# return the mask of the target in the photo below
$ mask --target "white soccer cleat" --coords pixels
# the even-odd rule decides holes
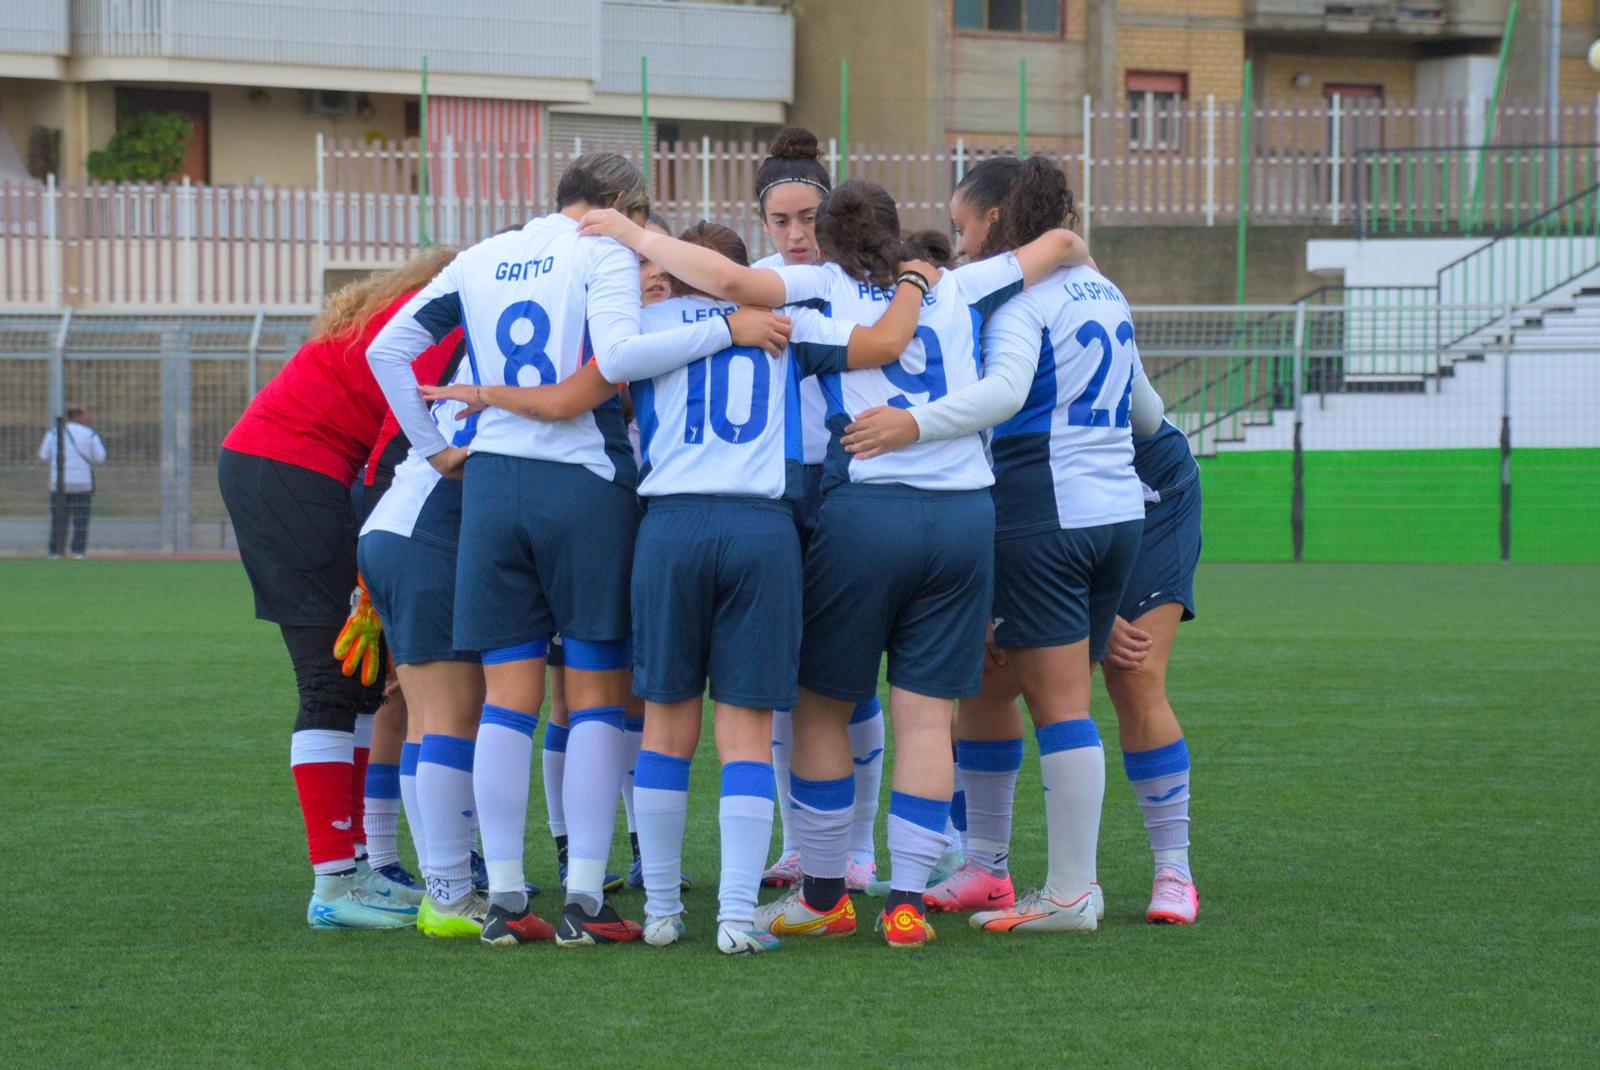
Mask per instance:
[[[865,892],[876,879],[876,861],[861,862],[855,859],[850,859],[847,864],[844,876],[847,891],[854,892]]]
[[[779,947],[779,939],[769,933],[727,922],[723,922],[718,925],[717,944],[719,952],[728,955],[754,954],[774,950]]]
[[[1096,882],[1091,882],[1090,887],[1090,892],[1093,899],[1097,921],[1104,920],[1105,906],[1103,888]]]
[[[426,889],[400,863],[392,863],[381,868],[374,868],[364,864],[359,865],[355,878],[357,884],[390,905],[405,904],[419,907],[426,895]]]
[[[1146,921],[1153,924],[1189,925],[1195,923],[1198,911],[1198,894],[1193,882],[1174,869],[1164,868],[1157,871],[1153,885],[1151,902],[1146,914]]]
[[[686,927],[681,913],[659,918],[647,916],[643,931],[643,939],[646,944],[655,947],[665,947],[675,943],[686,934]]]
[[[783,853],[777,861],[762,874],[762,885],[768,887],[790,887],[799,883],[803,874],[800,852],[791,850]]]
[[[773,902],[758,907],[754,918],[755,928],[779,937],[788,935],[831,936],[848,936],[856,931],[857,919],[853,904],[848,894],[842,895],[837,903],[827,910],[817,911],[805,902],[799,887],[795,887]]]
[[[1098,925],[1091,893],[1087,890],[1069,901],[1062,901],[1048,887],[1026,894],[1010,909],[974,913],[971,917],[972,926],[988,932],[1094,932]]]
[[[351,877],[319,877],[307,910],[307,924],[315,930],[352,929],[391,929],[415,926],[418,910],[415,905],[387,900],[370,892]]]

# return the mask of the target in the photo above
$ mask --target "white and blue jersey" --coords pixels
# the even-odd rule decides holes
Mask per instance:
[[[1032,386],[1019,413],[994,428],[991,444],[995,468],[997,536],[1007,537],[1060,529],[1095,527],[1140,518],[1144,516],[1144,495],[1133,467],[1134,453],[1130,411],[1133,383],[1143,374],[1128,305],[1120,291],[1102,275],[1086,265],[1056,271],[1004,306],[984,327],[983,342],[986,354],[1007,351],[1037,352],[1038,362]]]
[[[461,517],[462,485],[460,480],[445,480],[426,458],[413,448],[395,469],[391,485],[370,514],[360,532],[363,536],[375,531],[383,531],[449,548],[457,546]],[[470,446],[482,413],[459,422],[455,417],[466,406],[461,402],[445,400],[431,405],[432,420],[439,431],[453,447]],[[459,372],[450,382],[461,381]]]
[[[575,374],[594,352],[638,333],[640,298],[638,257],[611,239],[580,238],[577,221],[558,213],[532,220],[521,229],[492,237],[465,250],[403,307],[373,343],[373,354],[385,350],[392,336],[412,336],[419,328],[436,342],[458,326],[465,327],[468,370],[464,381],[482,385],[538,386],[556,383]],[[619,400],[612,398],[592,411],[562,422],[543,422],[492,407],[481,414],[471,451],[581,465],[601,478],[632,487],[637,473]],[[413,434],[418,415],[397,404],[394,411],[409,435],[428,455],[441,447],[436,436]],[[413,349],[421,338],[407,337]]]
[[[641,465],[639,494],[644,497],[684,494],[738,495],[774,499],[799,497],[803,457],[800,385],[811,371],[842,368],[846,353],[835,346],[806,348],[802,344],[799,356],[792,347],[776,359],[756,347],[731,346],[652,378],[629,383],[640,433]],[[733,313],[738,307],[698,295],[669,299],[644,309],[640,323],[645,334],[677,329]],[[827,338],[854,330],[854,323],[835,321],[826,324]],[[802,324],[796,324],[796,338],[808,337]],[[817,367],[807,363],[811,359],[827,362]]]
[[[801,445],[803,465],[822,465],[830,436],[826,424],[826,406],[819,381],[814,376],[801,379],[799,390]],[[753,268],[774,269],[785,265],[782,254],[774,253],[752,264]],[[816,300],[805,303],[805,307],[822,308],[826,302]]]
[[[1134,469],[1143,486],[1145,502],[1153,505],[1171,497],[1198,478],[1199,469],[1184,433],[1168,420],[1164,419],[1159,430],[1148,436],[1134,436]]]
[[[981,366],[980,335],[985,319],[1023,287],[1022,271],[1010,253],[945,272],[923,303],[914,340],[898,361],[882,367],[819,372],[830,437],[825,463],[824,491],[844,483],[897,483],[924,490],[957,491],[989,487],[995,481],[979,433],[936,442],[919,442],[870,460],[853,459],[840,443],[845,428],[864,410],[887,405],[907,409],[936,400],[979,380]],[[812,352],[818,345],[840,350],[848,348],[848,332],[828,328],[828,320],[875,324],[894,296],[893,291],[851,278],[833,263],[779,268],[791,300],[819,297],[827,303],[822,313],[801,307],[792,310],[795,325],[792,347],[808,366],[844,365],[839,352],[824,354]],[[824,342],[801,340],[822,337]]]

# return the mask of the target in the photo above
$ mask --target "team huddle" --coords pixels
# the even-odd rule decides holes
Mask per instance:
[[[258,397],[225,442],[218,474],[261,617],[279,624],[295,667],[301,705],[290,752],[316,881],[307,916],[312,928],[399,928],[505,946],[550,939],[563,946],[685,940],[683,845],[691,776],[709,692],[720,775],[717,949],[729,955],[773,950],[784,936],[848,936],[859,926],[852,892],[882,897],[875,926],[891,947],[934,940],[932,912],[962,912],[988,933],[1094,931],[1105,909],[1095,872],[1106,763],[1089,702],[1097,662],[1118,715],[1125,770],[1143,812],[1155,862],[1149,921],[1192,924],[1199,903],[1188,861],[1189,752],[1165,693],[1165,667],[1180,621],[1192,617],[1199,534],[1198,468],[1141,367],[1129,305],[1077,235],[1066,176],[1047,159],[991,158],[968,170],[951,194],[956,243],[937,231],[903,236],[890,192],[856,180],[833,188],[810,132],[786,128],[756,174],[756,207],[775,252],[753,264],[734,230],[703,221],[674,238],[650,214],[642,174],[615,153],[583,155],[560,178],[555,212],[367,287]],[[1038,890],[1018,896],[1008,869],[1014,790],[1024,753],[1020,696],[1028,699],[1044,786],[1049,868]],[[523,856],[535,737],[546,698],[542,781],[566,899],[553,926],[532,910]],[[893,742],[883,881],[874,848],[888,717]],[[608,870],[619,800],[626,806],[635,862],[626,879]],[[643,921],[623,917],[608,896],[625,882],[645,890]],[[423,881],[399,863],[395,829],[403,805]],[[377,619],[399,690],[377,680]],[[357,564],[364,598],[345,624]],[[781,814],[782,849],[768,865],[775,813]]]

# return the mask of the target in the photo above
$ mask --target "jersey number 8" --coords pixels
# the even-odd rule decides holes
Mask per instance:
[[[687,365],[688,386],[685,412],[684,443],[701,444],[704,440],[704,429],[707,421],[717,437],[731,444],[743,444],[755,440],[767,427],[769,393],[771,386],[770,358],[759,348],[734,346],[723,350],[709,357],[701,358]],[[745,423],[733,423],[728,414],[731,364],[737,359],[747,359],[752,365],[751,392]],[[710,395],[709,412],[707,402],[708,370]]]
[[[497,344],[504,358],[503,381],[508,386],[550,385],[557,381],[556,371],[546,352],[551,332],[550,320],[545,310],[537,302],[527,300],[511,304],[499,317],[495,332]],[[520,320],[528,320],[533,331],[528,341],[519,344],[513,341],[512,329]],[[527,368],[534,368],[540,376],[538,384],[519,382],[520,373]]]

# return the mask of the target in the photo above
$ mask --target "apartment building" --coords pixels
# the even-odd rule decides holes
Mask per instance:
[[[197,183],[308,185],[314,179],[316,136],[372,142],[398,141],[419,134],[420,64],[425,55],[430,67],[430,138],[527,140],[541,135],[638,142],[642,56],[648,53],[651,121],[657,138],[743,138],[781,123],[793,98],[794,21],[779,7],[740,3],[680,3],[663,0],[398,0],[383,4],[328,0],[31,0],[0,6],[0,179],[54,173],[67,183],[85,179],[89,154],[104,147],[127,117],[143,110],[183,113],[192,123],[180,174]]]
[[[790,9],[797,23],[795,118],[830,132],[838,127],[841,56],[850,58],[849,121],[852,138],[871,141],[1014,141],[1018,126],[1019,60],[1025,60],[1029,141],[1068,143],[1082,136],[1082,98],[1159,112],[1182,102],[1240,99],[1244,59],[1254,60],[1253,98],[1260,101],[1317,103],[1338,95],[1348,100],[1407,102],[1487,97],[1493,84],[1497,52],[1511,0],[872,0],[795,0]],[[1545,97],[1550,0],[1522,0],[1508,68],[1507,100],[1538,101]],[[1559,81],[1563,98],[1594,100],[1600,81],[1584,60],[1590,43],[1600,37],[1596,0],[1562,0]],[[1159,141],[1159,130],[1134,131],[1135,139]]]

